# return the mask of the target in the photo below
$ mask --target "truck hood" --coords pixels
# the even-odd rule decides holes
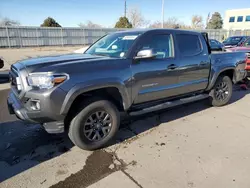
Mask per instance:
[[[98,59],[109,59],[109,57],[99,56],[92,55],[88,54],[67,54],[65,55],[47,56],[40,57],[23,60],[18,62],[17,64],[20,64],[27,69],[31,69],[40,68],[46,66],[50,66],[52,65],[64,63],[65,64],[71,64],[72,62],[79,61],[83,62]]]

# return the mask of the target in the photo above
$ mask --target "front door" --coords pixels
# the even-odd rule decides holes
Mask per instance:
[[[175,87],[178,82],[178,76],[177,72],[175,68],[178,66],[177,61],[175,57],[174,50],[173,38],[171,34],[164,33],[164,34],[153,35],[143,42],[138,49],[139,50],[149,49],[153,49],[154,53],[156,53],[156,58],[135,60],[132,66],[132,71],[134,82],[132,89],[132,96],[135,104],[156,100],[169,97],[175,95],[174,91]]]

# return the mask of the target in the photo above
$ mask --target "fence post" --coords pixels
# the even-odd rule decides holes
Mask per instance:
[[[82,29],[82,35],[81,38],[82,44],[83,46],[85,42],[84,37],[84,29],[82,27],[81,31]]]
[[[36,35],[37,47],[39,47],[38,32],[38,29],[36,27]]]
[[[8,43],[9,48],[11,48],[10,44],[10,40],[9,36],[8,27],[6,25],[6,30]]]
[[[22,48],[23,47],[22,43],[21,36],[20,32],[19,27],[16,27],[17,29],[19,41],[20,43],[20,47]]]
[[[63,31],[61,27],[61,45],[64,46],[63,35]]]
[[[83,32],[84,40],[84,47],[86,44],[86,37],[85,28],[83,28]]]

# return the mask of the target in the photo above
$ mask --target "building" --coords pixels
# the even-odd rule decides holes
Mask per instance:
[[[250,30],[250,8],[246,8],[248,9],[241,9],[227,10],[225,13],[224,24],[224,29],[231,30]]]

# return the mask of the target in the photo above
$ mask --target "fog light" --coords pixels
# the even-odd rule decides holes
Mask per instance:
[[[32,110],[40,110],[41,106],[40,108],[40,101],[38,100],[31,100],[30,102],[31,106],[30,106]]]

